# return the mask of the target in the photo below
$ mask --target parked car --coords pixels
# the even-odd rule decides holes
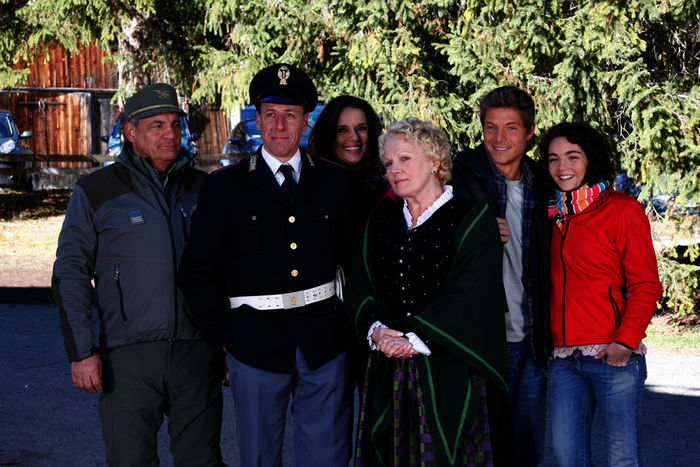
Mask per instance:
[[[700,213],[700,199],[691,200],[681,204],[677,204],[676,195],[678,192],[678,188],[674,183],[669,181],[669,177],[661,177],[661,186],[654,184],[650,198],[639,200],[645,207],[650,204],[654,212],[659,215],[664,215],[671,206],[673,214],[691,214],[696,215]],[[643,185],[626,173],[622,172],[617,174],[615,181],[615,190],[623,192],[638,199],[642,191]]]
[[[10,112],[5,110],[0,110],[0,154],[4,155],[15,154],[31,154],[32,152],[28,145],[22,144],[22,140],[33,137],[33,131],[26,130],[22,132],[19,131],[15,120]],[[19,187],[30,186],[30,177],[24,174],[10,174],[8,175],[0,175],[0,185]],[[0,161],[0,168],[23,168],[31,165],[31,162],[23,161]]]
[[[262,143],[262,139],[256,123],[256,110],[254,105],[247,104],[240,109],[240,122],[232,130],[222,150],[222,155],[243,156],[255,152]],[[311,129],[322,111],[325,107],[325,103],[319,102],[313,111],[309,113],[309,118],[307,130],[302,135],[299,145],[303,148],[308,148],[308,139]],[[228,165],[230,159],[221,159],[221,166]]]
[[[107,155],[113,157],[118,156],[121,151],[122,140],[121,129],[121,113],[115,121],[111,131],[109,135],[105,135],[101,137],[102,141],[108,144]],[[185,116],[180,116],[181,128],[181,143],[183,148],[191,154],[196,154],[197,150],[196,141],[200,138],[201,134],[199,133],[191,133]],[[111,161],[105,164],[108,165]]]
[[[33,137],[33,132],[28,130],[20,133],[14,118],[10,112],[5,110],[0,110],[0,154],[31,154],[31,150],[28,146],[20,144],[20,140]]]

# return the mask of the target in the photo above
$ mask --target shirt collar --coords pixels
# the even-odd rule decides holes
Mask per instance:
[[[453,198],[453,188],[449,185],[443,185],[443,193],[420,215],[414,228],[416,228],[424,223],[441,207]],[[403,212],[407,227],[409,231],[413,219],[408,209],[408,205],[406,200],[404,199]]]
[[[506,179],[504,174],[499,170],[488,155],[487,154],[487,159],[489,166],[491,169],[493,174],[496,179],[503,183],[505,183]]]
[[[268,152],[266,150],[262,145],[261,150],[262,157],[270,168],[273,174],[276,174],[279,168],[283,163],[276,158]],[[291,165],[294,170],[295,174],[295,178],[297,181],[300,174],[302,165],[302,161],[301,154],[299,148],[290,160],[284,163]]]
[[[523,156],[523,161],[521,162],[522,178],[526,185],[530,186],[532,185],[533,173],[529,166],[529,164],[525,162],[525,156]]]
[[[155,184],[166,191],[169,186],[170,177],[178,171],[181,165],[176,163],[171,164],[166,173],[165,177],[161,178],[159,172],[149,163],[147,159],[134,153],[132,148],[127,148],[126,151],[131,158],[134,167],[140,172],[148,178]]]
[[[532,171],[529,166],[525,161],[526,156],[524,154],[521,163],[521,173],[522,171],[521,180],[526,183],[529,187],[532,182],[533,175]],[[490,167],[495,178],[504,184],[507,181],[505,176],[496,166],[491,159],[487,156],[487,160]]]

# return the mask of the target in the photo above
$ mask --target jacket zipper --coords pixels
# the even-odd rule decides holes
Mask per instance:
[[[123,291],[120,280],[120,275],[119,271],[117,267],[115,267],[115,274],[114,278],[116,282],[116,285],[119,295],[120,311],[123,321],[127,321],[127,317],[125,312],[124,301]]]
[[[168,203],[169,211],[164,213],[168,222],[168,226],[171,244],[173,272],[173,278],[174,282],[173,286],[174,314],[174,320],[173,333],[170,340],[173,341],[177,338],[179,326],[179,287],[177,282],[178,280],[178,265],[176,239],[173,227],[173,213],[176,212],[176,208],[173,202],[173,197],[176,192],[177,185],[181,177],[184,169],[178,175],[177,179],[173,180],[173,184],[169,197],[166,197],[166,202]],[[187,236],[186,229],[184,229],[184,235]],[[182,212],[184,215],[184,208]]]
[[[169,341],[174,341],[178,335],[179,319],[178,313],[179,307],[179,289],[177,281],[178,271],[177,250],[175,241],[175,237],[173,229],[173,210],[175,207],[172,202],[173,193],[177,193],[177,187],[185,169],[183,166],[183,170],[180,170],[177,178],[173,180],[173,186],[168,197],[162,188],[156,187],[152,181],[148,180],[148,184],[155,193],[156,198],[162,195],[164,199],[168,209],[166,210],[162,202],[157,202],[167,221],[169,234],[171,243],[171,248],[173,268],[174,320],[173,332]],[[144,176],[141,172],[126,162],[125,165],[142,177]],[[196,157],[193,155],[188,164]],[[123,314],[124,319],[126,319],[124,312]]]
[[[173,333],[170,339],[173,342],[176,338],[178,333],[179,319],[178,313],[179,307],[179,301],[178,292],[179,290],[177,282],[178,273],[177,254],[176,243],[173,226],[173,219],[172,217],[174,206],[170,205],[171,199],[166,199],[170,206],[170,212],[166,212],[163,210],[167,220],[171,246],[173,270],[173,278],[174,282],[173,286],[174,300],[174,320]],[[171,191],[172,194],[175,191]]]
[[[566,347],[565,324],[565,314],[566,292],[566,266],[564,261],[563,252],[564,243],[569,227],[571,219],[567,219],[564,231],[562,236],[562,240],[560,248],[560,259],[562,266],[563,275],[562,304],[562,345]]]
[[[177,251],[173,225],[173,212],[176,209],[172,202],[172,196],[176,191],[178,180],[174,178],[172,187],[170,191],[170,196],[167,196],[163,189],[159,189],[151,182],[151,188],[155,193],[156,197],[162,195],[167,206],[167,211],[162,202],[158,203],[167,221],[171,247],[173,274],[174,314],[173,332],[169,340],[172,342],[176,339],[178,334],[179,320],[178,312],[179,310],[179,288],[177,283],[178,271]]]
[[[616,328],[619,328],[621,324],[621,319],[619,307],[616,302],[612,294],[612,285],[610,285],[608,290],[608,294],[610,302],[611,302],[612,310],[615,322]]]

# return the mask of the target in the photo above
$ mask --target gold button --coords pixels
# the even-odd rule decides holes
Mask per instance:
[[[293,277],[297,277],[298,275],[298,270],[295,269],[291,271],[291,276]]]
[[[290,245],[290,249],[295,250],[297,248],[297,244],[294,242],[293,241]]]
[[[293,223],[295,222],[295,218],[294,216],[290,216],[288,219],[289,223]]]
[[[257,221],[257,217],[256,215],[252,215],[251,218],[251,220],[255,221],[256,219]]]

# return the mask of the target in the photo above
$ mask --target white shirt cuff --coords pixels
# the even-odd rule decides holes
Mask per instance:
[[[409,341],[415,350],[422,354],[427,356],[431,355],[431,351],[423,341],[413,332],[405,333],[405,336]],[[370,327],[367,336],[368,343],[371,350],[377,350],[377,345],[372,339],[372,335],[376,328],[386,328],[388,327],[379,321],[375,321]]]
[[[409,341],[415,350],[422,354],[427,356],[431,355],[431,351],[423,341],[413,332],[405,333],[405,336]]]
[[[372,339],[372,335],[375,329],[380,328],[386,328],[388,327],[379,321],[375,321],[370,327],[367,335],[367,339],[371,350],[377,350],[377,345]]]

